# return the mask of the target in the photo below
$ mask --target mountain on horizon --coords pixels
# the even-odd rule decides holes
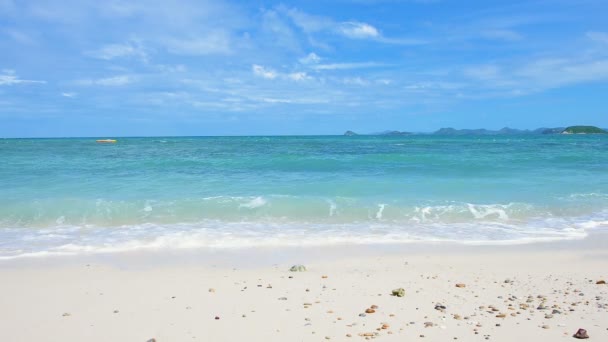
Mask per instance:
[[[483,128],[473,129],[458,129],[451,127],[447,127],[441,128],[436,131],[428,133],[417,133],[404,131],[390,130],[375,133],[361,134],[349,130],[344,133],[345,136],[367,135],[398,136],[402,136],[418,134],[447,135],[511,135],[534,134],[561,134],[569,128],[572,127],[583,127],[599,131],[608,131],[608,129],[603,129],[592,126],[571,126],[567,127],[543,127],[531,130],[529,129],[518,129],[507,127],[497,130],[492,130]]]

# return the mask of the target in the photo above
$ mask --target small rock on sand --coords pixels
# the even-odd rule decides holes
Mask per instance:
[[[586,329],[584,329],[580,328],[573,336],[574,338],[581,339],[588,339],[589,337],[588,333],[587,333]]]
[[[293,265],[289,270],[289,271],[294,272],[302,272],[306,271],[306,267],[303,265]]]
[[[392,295],[395,296],[400,297],[404,297],[405,295],[405,289],[401,288],[397,288],[397,289],[392,290]]]
[[[599,280],[595,283],[598,285],[606,284],[606,281],[604,280]]]
[[[462,283],[458,283],[454,286],[458,288],[465,288],[466,286],[467,285]]]

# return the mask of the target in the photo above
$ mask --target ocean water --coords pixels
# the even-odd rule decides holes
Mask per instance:
[[[190,248],[231,248],[271,246],[448,241],[476,244],[497,244],[582,238],[592,229],[608,227],[608,137],[600,135],[454,136],[417,135],[401,137],[375,136],[121,138],[116,144],[97,144],[93,138],[65,139],[0,139],[0,258],[41,255],[124,251],[136,249]]]

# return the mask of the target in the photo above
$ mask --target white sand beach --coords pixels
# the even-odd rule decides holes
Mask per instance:
[[[608,279],[607,235],[597,233],[582,241],[506,246],[471,246],[438,244],[258,250],[155,252],[44,258],[27,258],[5,261],[0,264],[0,340],[5,341],[223,341],[352,341],[374,339],[384,341],[516,341],[547,341],[570,340],[579,327],[586,329],[592,341],[608,341],[608,285],[597,283]],[[289,272],[293,263],[306,265],[306,272]],[[398,288],[405,289],[405,297],[392,296],[391,291]],[[364,313],[374,305],[374,313]]]

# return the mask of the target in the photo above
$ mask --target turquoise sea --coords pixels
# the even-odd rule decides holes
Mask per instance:
[[[118,138],[117,144],[97,144],[93,138],[47,139],[2,139],[0,146],[0,258],[37,255],[124,251],[138,249],[192,248],[230,248],[271,246],[448,241],[477,244],[520,243],[541,240],[574,239],[584,237],[590,230],[608,226],[608,136],[594,135],[448,136],[415,135],[402,137],[377,136],[207,137]]]

